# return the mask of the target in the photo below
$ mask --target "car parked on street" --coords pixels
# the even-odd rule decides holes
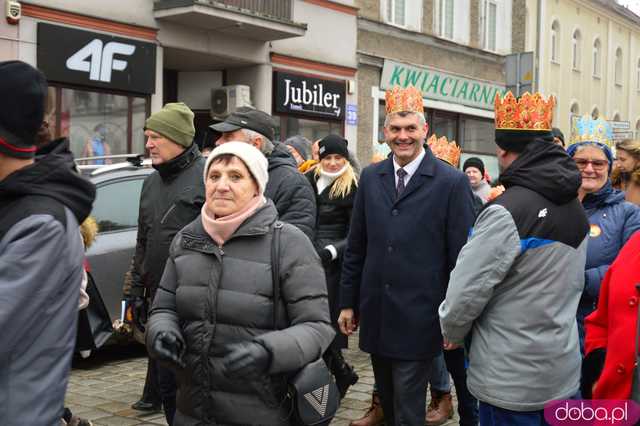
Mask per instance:
[[[96,240],[86,253],[86,266],[88,273],[103,301],[112,323],[121,318],[121,306],[124,277],[130,266],[136,243],[140,195],[144,179],[153,172],[148,160],[143,160],[141,156],[127,158],[126,162],[116,164],[90,168],[79,166],[81,170],[96,186],[96,197],[91,214],[98,224],[98,234]]]

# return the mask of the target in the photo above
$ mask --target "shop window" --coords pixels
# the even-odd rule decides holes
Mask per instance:
[[[292,136],[301,135],[313,142],[326,136],[329,134],[336,134],[343,135],[343,123],[341,122],[311,120],[288,116],[281,116],[279,133],[278,132],[280,140],[284,140]]]
[[[55,106],[50,115],[50,123],[54,123],[52,127],[52,137],[69,137],[71,150],[77,158],[128,154],[135,153],[144,153],[144,123],[148,113],[148,103],[147,98],[120,94],[99,92],[80,89],[61,87],[52,87],[54,92]],[[124,156],[119,159],[111,158],[88,160],[82,163],[100,165],[123,160]]]
[[[458,115],[456,114],[448,113],[440,111],[434,111],[430,130],[430,134],[434,134],[438,137],[446,136],[450,140],[457,140],[458,132]]]

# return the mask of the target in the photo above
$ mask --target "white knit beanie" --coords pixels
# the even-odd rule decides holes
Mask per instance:
[[[210,166],[215,158],[226,154],[230,154],[235,156],[242,160],[258,184],[260,194],[264,195],[265,190],[268,179],[268,162],[264,155],[256,148],[252,145],[244,142],[233,141],[217,146],[208,156],[204,170],[204,180],[206,185],[208,171]]]

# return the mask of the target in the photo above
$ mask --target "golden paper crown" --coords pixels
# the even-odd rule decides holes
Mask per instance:
[[[385,94],[386,106],[386,115],[402,112],[424,113],[423,100],[422,95],[420,90],[413,86],[408,86],[407,88],[403,89],[398,86],[395,86],[391,89],[387,90]]]
[[[503,130],[528,130],[541,131],[545,130],[550,131],[552,128],[553,110],[555,105],[555,99],[552,95],[546,101],[540,93],[531,94],[527,91],[518,99],[509,91],[501,100],[498,92],[495,98],[495,128]]]
[[[428,146],[436,157],[447,162],[456,168],[459,167],[461,152],[460,148],[455,141],[449,142],[445,136],[439,138],[438,139],[434,133],[427,141]]]

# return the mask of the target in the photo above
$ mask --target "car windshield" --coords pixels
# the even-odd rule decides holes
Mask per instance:
[[[94,216],[99,227],[99,232],[105,232],[133,228],[137,227],[137,222],[141,189],[144,179],[142,177],[137,179],[130,179],[111,182],[101,185],[97,189],[97,193],[92,212],[92,216]]]

